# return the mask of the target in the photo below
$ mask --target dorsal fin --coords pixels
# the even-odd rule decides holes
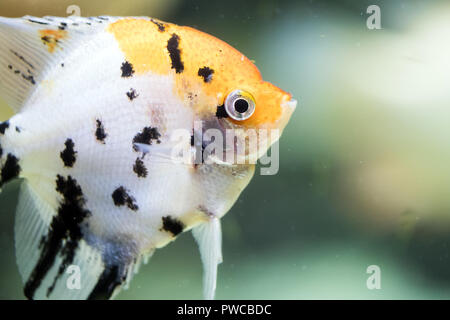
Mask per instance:
[[[109,22],[117,20],[119,18],[109,17],[86,18],[73,16],[68,18],[50,17],[39,18],[28,16],[21,18],[8,18],[0,17],[0,94],[11,107],[17,112],[25,105],[28,98],[51,67],[59,65],[65,56],[72,50],[82,47],[80,43],[98,32],[103,30]]]

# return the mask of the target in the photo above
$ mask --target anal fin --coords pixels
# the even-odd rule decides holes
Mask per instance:
[[[205,299],[211,300],[214,299],[217,279],[217,270],[218,266],[222,261],[222,242],[221,227],[219,218],[213,217],[208,221],[196,227],[192,230],[193,235],[197,242],[199,247],[201,258],[203,263],[204,273],[203,277],[204,295]]]

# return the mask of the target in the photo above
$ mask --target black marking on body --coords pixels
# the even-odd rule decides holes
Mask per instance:
[[[129,209],[134,210],[132,211],[136,211],[140,208],[136,205],[134,198],[128,194],[127,190],[122,186],[121,186],[115,190],[112,194],[112,198],[114,202],[115,205],[119,207],[122,206],[127,205]]]
[[[57,213],[51,221],[48,234],[41,238],[39,246],[41,253],[40,257],[25,285],[24,292],[27,298],[32,299],[36,291],[41,284],[45,276],[54,264],[57,256],[61,257],[62,261],[52,285],[47,290],[47,297],[51,294],[57,281],[64,273],[67,267],[73,262],[78,245],[83,236],[82,229],[82,222],[92,214],[85,207],[86,200],[85,200],[82,189],[75,179],[70,176],[66,178],[57,174],[56,185],[56,190],[62,197]]]
[[[105,144],[105,140],[107,136],[105,129],[101,121],[97,119],[96,122],[96,129],[95,133],[96,139],[104,144]]]
[[[184,69],[184,65],[181,59],[181,51],[179,48],[179,43],[180,39],[178,35],[174,33],[170,39],[168,40],[167,49],[168,50],[172,65],[172,69],[175,69],[176,73],[182,73]]]
[[[170,216],[166,216],[162,218],[163,226],[162,225],[162,230],[172,233],[173,236],[176,236],[182,232],[184,228],[184,224],[179,220]]]
[[[19,176],[21,169],[20,165],[19,164],[19,159],[14,155],[10,153],[8,153],[5,164],[1,170],[1,175],[0,186]]]
[[[162,136],[161,135],[156,127],[145,127],[142,131],[141,133],[136,134],[136,135],[133,139],[133,148],[136,152],[137,151],[139,150],[137,146],[135,144],[139,143],[140,144],[144,144],[151,145],[155,140],[158,144],[162,142],[158,139]]]
[[[122,75],[120,76],[125,77],[131,77],[134,73],[134,72],[132,64],[127,61],[126,61],[124,62],[123,62],[121,67]]]
[[[44,44],[48,44],[52,42],[53,41],[57,43],[58,42],[60,41],[57,39],[53,39],[48,36],[42,36],[41,39],[44,43]]]
[[[160,32],[164,32],[165,30],[165,24],[164,24],[161,22],[157,21],[153,19],[151,19],[151,22],[155,24],[158,28],[158,29]]]
[[[49,23],[44,22],[31,19],[28,19],[28,21],[34,23],[44,25],[49,25]]]
[[[225,109],[224,105],[222,105],[217,107],[216,116],[218,118],[227,118],[229,117]]]
[[[103,21],[102,20],[95,17],[88,17],[89,20],[99,23],[103,23]]]
[[[25,80],[30,82],[31,84],[35,85],[36,83],[34,78],[33,75],[26,75],[22,74],[23,79],[25,79]]]
[[[119,267],[117,264],[112,266],[107,266],[102,273],[96,285],[93,290],[89,295],[88,300],[104,300],[109,299],[114,292],[116,288],[122,284],[125,280],[125,278],[120,276]]]
[[[32,68],[33,70],[34,68],[34,66],[29,62],[21,55],[16,52],[17,51],[11,50],[10,50],[12,53],[22,61]]]
[[[0,145],[0,160],[3,155],[3,150],[1,144]]]
[[[130,92],[129,90],[126,94],[130,101],[131,101],[138,97],[140,95],[138,94],[137,94],[136,90],[132,88],[130,88]]]
[[[65,64],[63,63],[61,63],[61,67],[65,67]]]
[[[6,131],[9,127],[9,121],[5,121],[5,122],[0,123],[0,134],[4,135]]]
[[[73,149],[75,145],[72,139],[67,139],[65,143],[65,149],[61,152],[60,153],[60,158],[61,158],[63,162],[65,167],[73,167],[76,161],[76,156],[77,152]]]
[[[15,129],[17,133],[20,133],[21,131],[21,129],[17,126],[16,125]]]
[[[133,167],[133,171],[135,172],[137,176],[141,178],[145,178],[146,177],[148,173],[147,169],[144,164],[144,162],[139,158],[137,158]]]
[[[199,69],[198,72],[198,76],[202,77],[205,83],[208,83],[212,81],[214,70],[209,68],[210,67],[205,66],[205,67]]]
[[[12,65],[8,65],[8,68],[12,71],[14,72],[14,74],[18,75],[20,74],[24,80],[28,81],[32,84],[35,85],[36,83],[34,76],[31,70],[29,69],[27,69],[27,73],[26,74],[21,72],[21,71],[17,69],[13,70],[13,68],[14,69]]]

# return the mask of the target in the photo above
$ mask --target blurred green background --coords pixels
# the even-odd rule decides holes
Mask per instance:
[[[450,149],[447,145],[450,133],[450,5],[443,1],[237,1],[129,0],[125,1],[59,0],[1,0],[0,11],[1,16],[44,15],[66,16],[66,7],[72,4],[80,6],[82,15],[147,15],[178,24],[192,26],[221,38],[255,60],[265,79],[292,93],[300,104],[280,141],[280,172],[274,176],[256,176],[223,221],[224,262],[219,268],[217,299],[391,299],[450,299]],[[199,255],[191,235],[183,234],[178,240],[159,251],[132,281],[130,289],[121,293],[118,299],[202,299],[201,279],[202,271]],[[13,236],[14,209],[17,198],[17,183],[8,186],[0,198],[0,299],[22,299],[22,285],[15,262]],[[377,4],[381,9],[382,30],[370,30],[366,28],[367,6]],[[366,267],[377,264],[381,269],[381,290],[368,290]],[[5,104],[0,102],[0,118],[4,120],[11,116]]]

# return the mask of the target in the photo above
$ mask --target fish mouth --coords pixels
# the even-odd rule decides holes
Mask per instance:
[[[297,100],[292,98],[288,101],[284,102],[282,105],[282,115],[280,119],[279,127],[282,131],[283,130],[289,121],[291,117],[297,106]]]
[[[284,104],[286,108],[291,110],[291,112],[294,112],[296,108],[298,101],[296,99],[292,98]]]

